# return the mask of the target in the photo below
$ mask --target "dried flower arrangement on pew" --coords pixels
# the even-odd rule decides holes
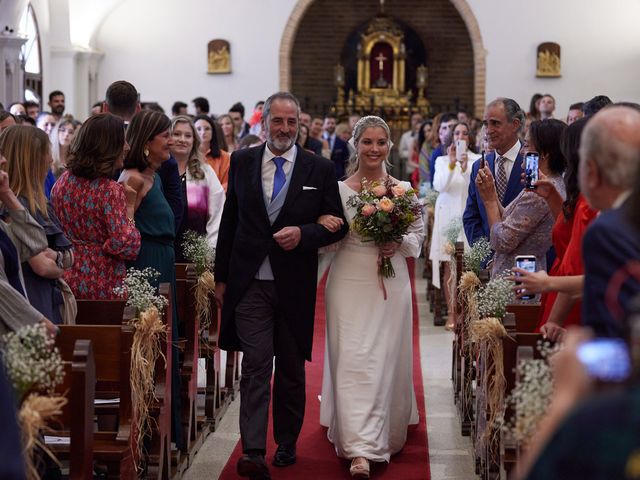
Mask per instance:
[[[505,399],[505,408],[511,407],[516,415],[504,426],[517,442],[526,446],[537,430],[539,423],[546,414],[553,392],[553,380],[552,369],[550,365],[550,358],[558,351],[559,345],[552,346],[546,342],[539,341],[537,347],[542,359],[521,359],[516,367],[516,382],[511,394]]]
[[[50,419],[62,413],[61,409],[68,402],[65,397],[53,395],[53,391],[64,379],[62,359],[53,339],[43,324],[34,324],[3,336],[4,350],[2,357],[7,374],[12,384],[20,407],[18,417],[21,429],[24,456],[27,475],[30,480],[39,478],[38,470],[34,464],[34,450],[36,446],[57,463],[57,459],[41,440],[40,434]]]
[[[506,383],[504,372],[502,339],[508,335],[502,323],[502,319],[506,313],[506,307],[514,298],[511,282],[501,277],[496,277],[478,290],[478,309],[480,320],[473,322],[470,327],[472,341],[477,345],[485,344],[486,348],[488,367],[485,372],[489,379],[486,395],[490,416],[487,420],[487,428],[482,438],[478,439],[482,443],[486,441],[491,433],[499,432],[497,425],[503,409],[503,400]]]
[[[210,295],[214,293],[215,289],[215,281],[213,273],[213,269],[215,261],[215,249],[210,246],[206,240],[206,237],[193,231],[187,231],[184,235],[184,240],[182,244],[184,255],[195,266],[198,279],[195,290],[196,307],[200,325],[199,324],[200,332],[206,331],[210,325]]]
[[[464,252],[463,258],[463,262],[466,270],[474,273],[478,277],[485,261],[487,261],[491,255],[491,249],[489,241],[486,237],[481,237],[475,241],[469,250]]]
[[[166,326],[162,318],[163,312],[168,302],[166,298],[158,294],[157,288],[153,286],[160,274],[152,268],[147,268],[140,270],[129,268],[122,287],[114,289],[115,293],[127,297],[126,305],[136,308],[136,318],[132,320],[131,324],[134,328],[134,334],[131,353],[131,368],[130,377],[132,397],[132,405],[136,436],[136,440],[133,444],[134,452],[134,458],[138,459],[137,468],[142,460],[142,447],[144,437],[151,434],[151,419],[149,408],[155,398],[155,366],[157,359],[161,356],[165,358],[161,346],[161,340],[166,334]]]

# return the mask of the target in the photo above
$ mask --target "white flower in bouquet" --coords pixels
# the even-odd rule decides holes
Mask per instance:
[[[36,392],[43,393],[50,393],[64,378],[62,359],[53,339],[43,324],[40,323],[24,327],[15,332],[11,332],[3,335],[4,349],[3,359],[7,374],[13,385],[19,400],[22,401],[28,394]]]

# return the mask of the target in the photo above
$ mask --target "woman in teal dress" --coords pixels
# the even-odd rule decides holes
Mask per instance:
[[[174,214],[163,193],[161,180],[156,172],[163,162],[169,160],[173,142],[170,130],[171,123],[168,117],[158,112],[143,110],[134,116],[127,130],[126,138],[130,148],[124,162],[124,168],[119,181],[132,188],[137,192],[135,207],[135,224],[141,235],[141,245],[140,252],[136,260],[128,263],[128,267],[133,267],[140,270],[150,267],[159,272],[158,284],[166,282],[171,284],[173,297],[172,348],[172,439],[180,450],[185,450],[186,446],[184,440],[180,412],[180,392],[177,342],[178,336],[178,323],[175,294],[176,283],[174,242],[175,236]]]

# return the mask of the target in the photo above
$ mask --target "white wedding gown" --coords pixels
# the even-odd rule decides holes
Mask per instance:
[[[401,450],[406,440],[408,424],[418,424],[418,412],[412,378],[412,310],[410,281],[405,257],[419,255],[423,241],[423,221],[418,217],[392,259],[396,277],[383,280],[388,295],[385,302],[377,271],[378,248],[371,242],[363,242],[356,232],[350,231],[340,245],[331,265],[325,293],[327,330],[320,415],[320,423],[328,428],[328,438],[334,444],[338,457],[351,458],[362,456],[372,461],[389,461],[391,455]],[[339,188],[346,218],[351,223],[356,209],[346,207],[347,199],[357,193],[340,181]],[[406,182],[402,182],[403,186],[410,188]]]

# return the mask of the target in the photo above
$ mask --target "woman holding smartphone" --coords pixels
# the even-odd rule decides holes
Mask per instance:
[[[475,144],[470,135],[470,129],[466,123],[459,123],[454,126],[451,144],[447,146],[447,154],[437,158],[434,179],[434,189],[440,192],[435,205],[433,234],[429,257],[433,264],[433,284],[440,289],[440,262],[444,262],[444,291],[448,307],[448,320],[444,328],[453,329],[454,299],[450,298],[449,290],[447,287],[450,280],[450,270],[451,252],[447,249],[446,229],[453,220],[461,220],[466,205],[472,164],[481,156],[469,150],[467,146]],[[463,241],[468,249],[466,237],[462,229],[457,239]]]
[[[476,186],[485,207],[490,228],[490,244],[495,253],[492,269],[492,276],[502,275],[505,271],[509,271],[514,267],[515,257],[519,255],[536,255],[536,270],[547,270],[546,254],[552,244],[551,232],[556,218],[546,201],[529,189],[525,189],[508,205],[503,209],[498,200],[493,176],[489,168],[479,169],[476,179]],[[565,198],[565,189],[562,176],[565,168],[565,158],[560,148],[560,141],[567,125],[558,120],[533,121],[527,134],[525,150],[539,153],[539,171],[552,184],[563,199]]]

